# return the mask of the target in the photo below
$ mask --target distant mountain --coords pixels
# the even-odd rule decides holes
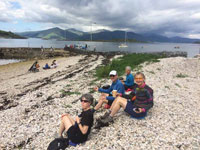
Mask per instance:
[[[73,33],[77,35],[81,36],[85,33],[84,32],[77,30],[73,28],[69,29],[65,30],[65,31]]]
[[[91,32],[84,32],[74,29],[73,28],[64,30],[56,27],[57,28],[46,29],[48,30],[36,31],[28,32],[16,33],[18,34],[25,37],[30,38],[37,38],[48,39],[67,40],[74,40],[87,41],[91,40]],[[140,34],[132,32],[127,32],[127,41],[134,42],[162,42],[181,43],[193,43],[197,41],[200,41],[199,39],[193,39],[178,37],[166,37],[161,35],[155,34]],[[92,32],[92,40],[97,41],[124,41],[125,36],[125,32],[123,31],[118,30],[114,31],[104,30],[97,30]]]
[[[29,38],[36,38],[49,39],[66,40],[66,39],[69,40],[73,40],[77,39],[81,34],[82,36],[81,30],[79,33],[78,30],[72,29],[67,30],[63,30],[59,28],[55,27],[57,28],[46,29],[48,30],[36,31],[26,32],[18,33],[19,35]]]
[[[182,37],[175,36],[177,37],[166,37],[161,35],[155,34],[142,34],[142,36],[146,38],[147,39],[149,40],[147,41],[156,42],[163,42],[178,43],[193,43],[199,39],[182,38]]]
[[[123,39],[124,41],[125,36],[125,32],[123,31],[112,31],[104,30],[101,32],[96,32],[92,33],[92,36],[93,40],[112,40]],[[143,38],[139,35],[132,32],[131,32],[127,33],[128,40],[129,39],[138,39],[142,40]],[[91,33],[86,33],[88,34],[85,34],[81,37],[79,38],[85,40],[90,40]]]
[[[200,44],[200,41],[196,41],[193,43],[197,44]]]
[[[173,37],[169,39],[171,39],[171,41],[175,41],[177,43],[194,43],[200,39],[195,39],[185,38],[177,37]]]
[[[21,36],[13,33],[12,32],[8,32],[0,30],[0,38],[6,38],[19,39],[23,39],[25,38]]]
[[[154,42],[168,42],[171,40],[167,37],[156,34],[143,34],[141,35],[147,39],[147,41]]]
[[[103,32],[111,32],[111,31],[103,29],[100,29],[92,32],[93,34]]]
[[[59,28],[51,28],[51,29],[39,31],[35,31],[18,33],[20,35],[29,38],[37,38],[48,39],[67,40],[84,40],[86,41],[91,40],[91,33],[89,32],[83,32],[75,29],[71,29],[63,30]],[[116,31],[102,30],[92,31],[92,36],[93,40],[98,41],[115,41],[117,40],[124,41],[125,36],[125,32],[123,31]],[[132,32],[128,32],[127,35],[128,39],[135,40],[135,41],[140,40],[138,41],[143,41],[145,38],[138,34]]]

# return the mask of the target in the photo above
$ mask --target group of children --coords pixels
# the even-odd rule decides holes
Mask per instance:
[[[112,82],[111,86],[108,88],[101,88],[95,87],[94,90],[102,93],[96,105],[93,109],[90,108],[93,103],[93,96],[90,94],[84,94],[80,99],[81,104],[83,112],[78,116],[77,116],[75,120],[68,114],[63,114],[61,117],[61,122],[59,132],[59,136],[62,137],[63,132],[66,131],[69,139],[72,143],[78,144],[86,141],[93,125],[93,119],[94,121],[93,115],[97,110],[101,108],[104,103],[110,106],[109,110],[102,116],[97,121],[102,125],[109,124],[113,122],[113,118],[118,111],[123,107],[124,111],[134,118],[144,118],[147,114],[148,110],[153,106],[153,91],[145,82],[145,75],[140,72],[137,73],[133,76],[131,73],[131,67],[127,66],[126,69],[126,81],[119,80],[116,70],[111,71],[109,75]]]

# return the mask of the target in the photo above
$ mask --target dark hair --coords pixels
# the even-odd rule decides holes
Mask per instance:
[[[93,100],[94,100],[93,96],[89,93],[85,93],[87,94],[83,94],[80,99],[84,98],[83,97],[87,100],[92,104],[93,104]]]
[[[145,80],[145,75],[141,72],[137,72],[134,76],[134,79],[137,75],[141,75]]]

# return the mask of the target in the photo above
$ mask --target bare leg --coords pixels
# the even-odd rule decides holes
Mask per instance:
[[[68,119],[71,121],[72,125],[75,125],[75,122],[73,118],[68,114]]]
[[[65,116],[62,118],[59,130],[59,136],[62,136],[62,134],[64,131],[65,129],[67,131],[71,126],[75,124],[75,121],[68,115],[66,116]]]
[[[110,109],[112,111],[113,106],[114,106],[119,98],[120,98],[122,97],[117,97],[113,102]]]
[[[59,137],[62,137],[62,133],[63,133],[65,129],[64,124],[61,120],[61,122],[59,130]]]
[[[115,100],[116,101],[113,106],[111,110],[111,112],[110,116],[112,117],[118,112],[121,107],[122,107],[124,110],[127,104],[127,99],[120,97]]]
[[[99,99],[98,104],[93,108],[96,110],[97,110],[101,107],[103,107],[101,106],[105,103],[108,103],[108,99],[107,101],[106,98],[108,95],[109,94],[102,93],[102,94]]]

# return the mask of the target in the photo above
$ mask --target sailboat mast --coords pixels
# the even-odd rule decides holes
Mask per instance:
[[[125,44],[126,44],[127,32],[125,30]]]

